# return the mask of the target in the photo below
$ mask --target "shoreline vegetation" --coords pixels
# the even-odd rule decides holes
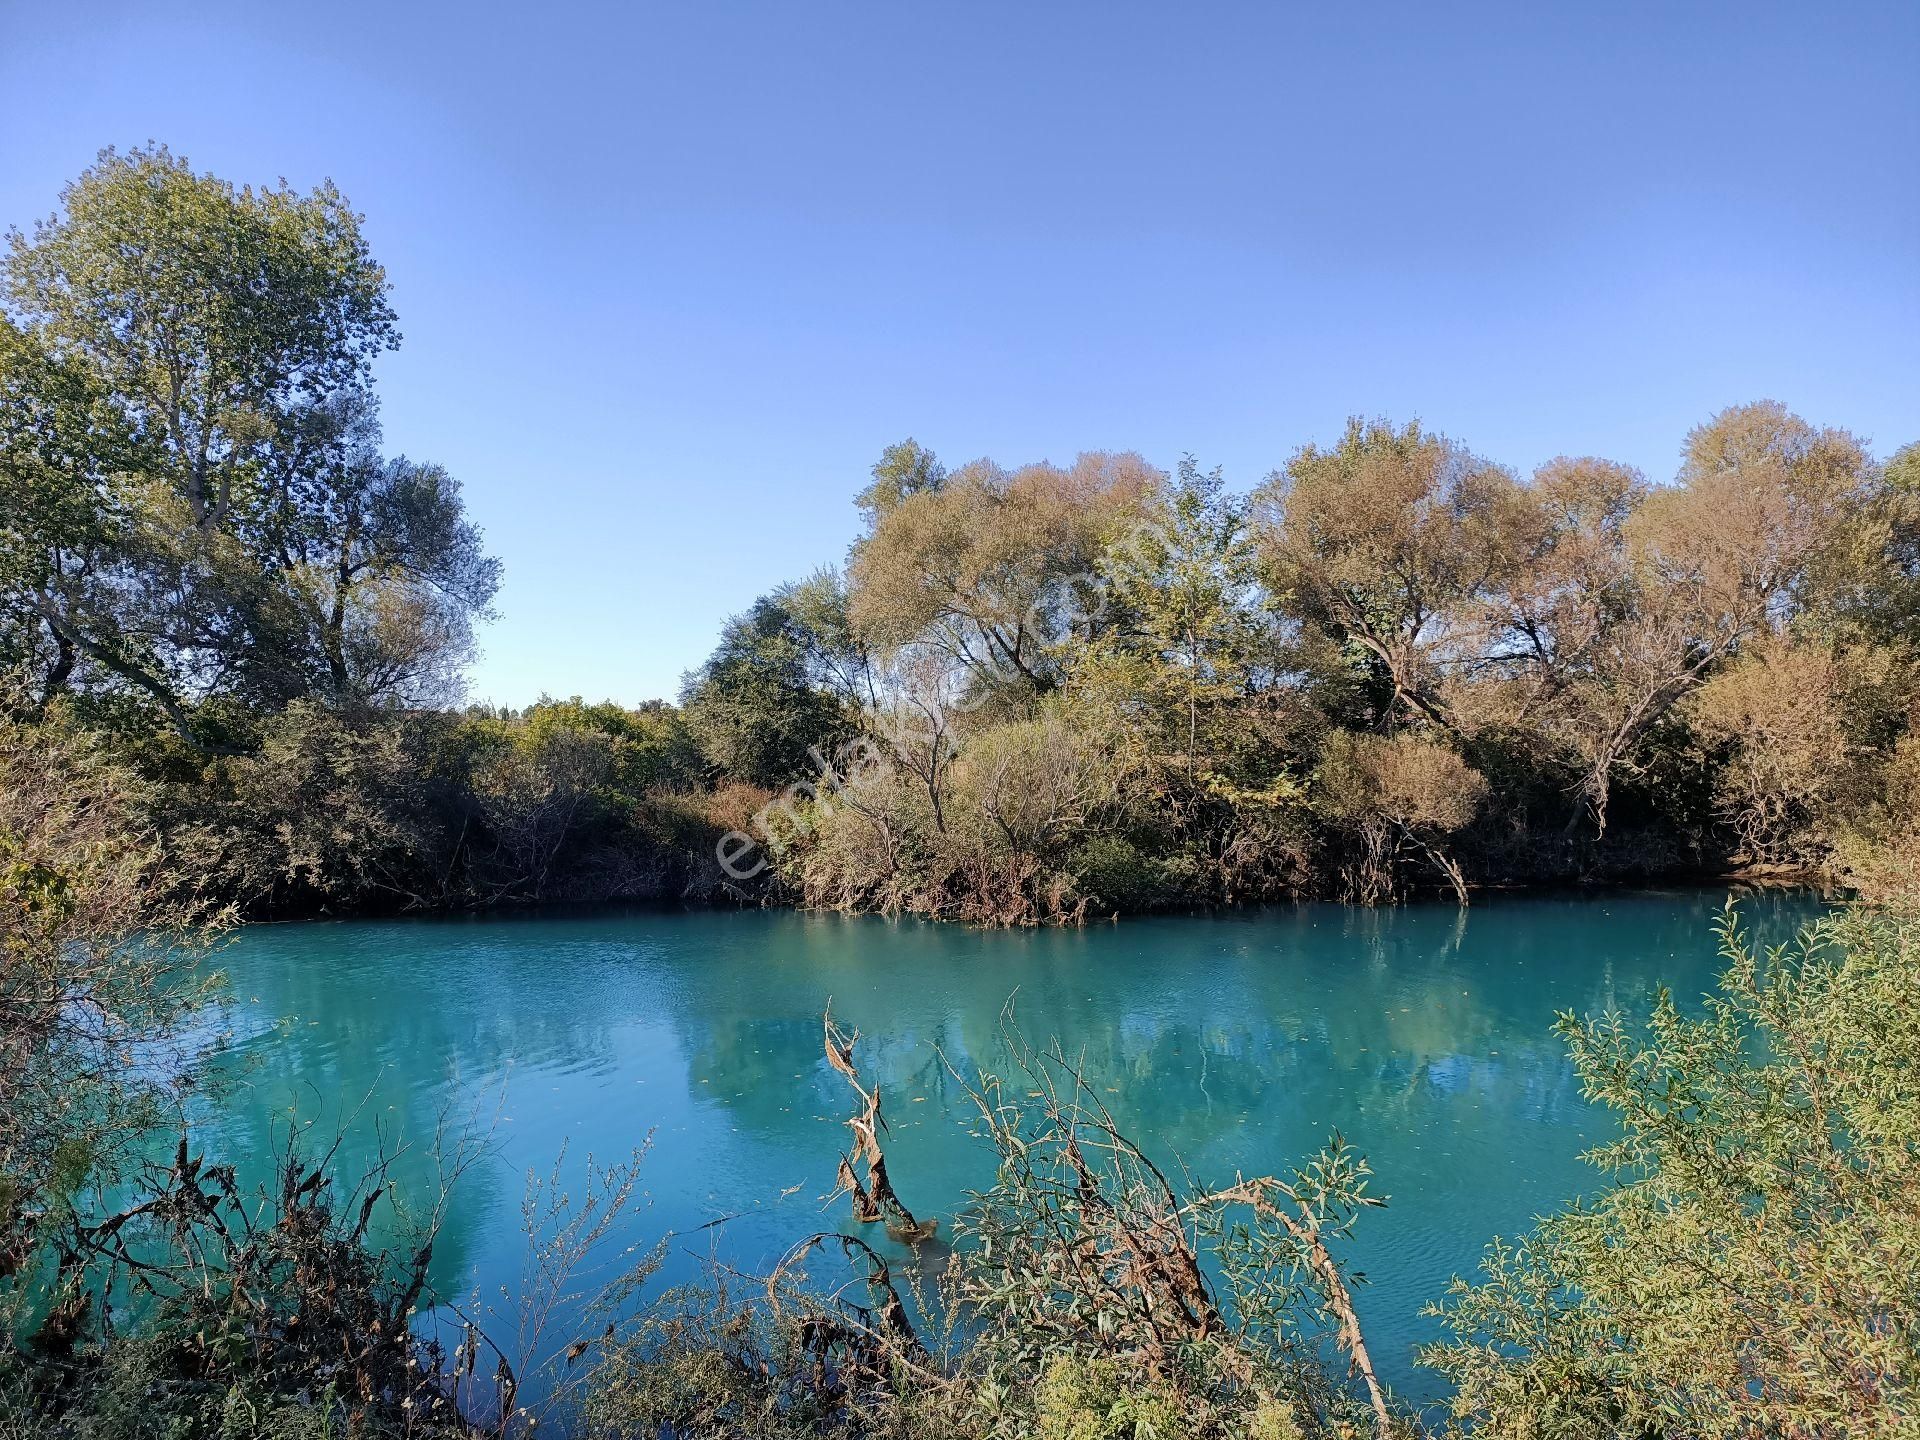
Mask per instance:
[[[383,450],[371,367],[398,339],[385,276],[336,190],[237,189],[157,147],[103,155],[0,261],[0,1316],[0,1438],[216,1436],[950,1437],[954,1440],[1349,1440],[1353,1437],[1882,1437],[1920,1425],[1920,447],[1886,455],[1765,401],[1722,410],[1688,435],[1670,484],[1596,458],[1560,458],[1523,477],[1418,424],[1356,419],[1242,495],[1190,458],[1168,473],[1131,454],[950,469],[911,439],[887,448],[855,501],[864,523],[843,564],[776,586],[732,621],[674,703],[461,707],[459,678],[500,577],[449,473]],[[295,1151],[258,1195],[184,1128],[220,936],[238,921],[678,896],[1018,926],[1323,895],[1365,904],[1543,883],[1611,884],[1731,868],[1821,873],[1861,897],[1786,950],[1759,955],[1727,917],[1722,988],[1702,1012],[1559,1019],[1583,1091],[1615,1113],[1594,1195],[1504,1242],[1435,1304],[1450,1337],[1425,1355],[1453,1388],[1445,1409],[1415,1416],[1376,1384],[1341,1253],[1349,1227],[1381,1216],[1359,1136],[1258,1176],[1188,1178],[1117,1127],[1074,1068],[1071,1035],[1041,1049],[1010,1032],[1006,1075],[965,1076],[999,1179],[957,1218],[913,1213],[914,1177],[886,1169],[885,1095],[862,1080],[858,1039],[825,1019],[821,1060],[858,1093],[838,1174],[856,1228],[804,1237],[776,1271],[653,1295],[654,1261],[628,1256],[604,1289],[581,1278],[643,1177],[640,1158],[530,1192],[528,1287],[505,1300],[522,1334],[575,1325],[551,1360],[525,1357],[430,1287],[438,1204]],[[890,1261],[951,1221],[960,1243],[937,1276]],[[384,1213],[411,1227],[392,1251],[371,1240]],[[544,1365],[552,1401],[536,1413],[527,1366]]]
[[[480,1151],[470,1136],[445,1136],[440,1195],[400,1194],[385,1159],[366,1175],[339,1173],[324,1146],[285,1148],[260,1190],[196,1146],[181,1117],[199,1062],[183,1040],[210,989],[195,984],[231,915],[164,906],[155,852],[130,848],[98,775],[54,773],[0,797],[9,968],[0,1127],[0,1433],[25,1437],[319,1436],[948,1437],[952,1440],[1486,1436],[1898,1435],[1920,1388],[1920,1033],[1920,922],[1914,901],[1838,913],[1778,952],[1757,952],[1730,909],[1720,929],[1723,980],[1703,1008],[1660,997],[1648,1017],[1563,1015],[1556,1026],[1584,1093],[1614,1114],[1588,1157],[1598,1173],[1586,1199],[1487,1249],[1480,1271],[1432,1300],[1445,1336],[1420,1354],[1449,1384],[1450,1400],[1415,1411],[1378,1382],[1355,1306],[1347,1243],[1352,1227],[1397,1224],[1357,1137],[1256,1176],[1193,1176],[1119,1128],[1063,1040],[1036,1047],[1008,1021],[998,1070],[955,1076],[979,1115],[972,1133],[998,1157],[995,1183],[950,1215],[928,1213],[913,1171],[889,1164],[887,1114],[900,1100],[866,1078],[861,1037],[824,1017],[819,1067],[845,1082],[845,1147],[822,1146],[820,1174],[839,1172],[824,1222],[763,1275],[735,1272],[717,1252],[703,1278],[667,1290],[655,1283],[670,1235],[651,1251],[610,1238],[645,1181],[645,1154],[529,1181],[522,1285],[480,1308],[430,1282],[444,1203]]]
[[[776,585],[730,622],[673,704],[544,700],[519,712],[459,704],[460,677],[501,575],[445,468],[383,450],[371,366],[399,341],[385,277],[338,192],[237,189],[152,148],[103,156],[5,256],[0,368],[0,687],[12,746],[54,742],[122,774],[146,830],[197,888],[252,917],[474,909],[552,901],[684,898],[1027,924],[1304,897],[1373,902],[1486,887],[1800,870],[1873,892],[1910,839],[1920,795],[1920,445],[1877,459],[1860,440],[1766,401],[1727,408],[1685,437],[1678,474],[1661,484],[1605,459],[1559,457],[1524,477],[1419,424],[1355,418],[1334,440],[1306,443],[1246,495],[1188,457],[1168,473],[1134,454],[1089,452],[1066,464],[948,466],[910,439],[888,447],[854,499],[862,525],[843,562]]]

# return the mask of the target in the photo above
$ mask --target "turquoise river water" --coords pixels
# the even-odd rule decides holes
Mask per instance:
[[[1368,1280],[1358,1299],[1376,1362],[1406,1399],[1432,1399],[1441,1385],[1413,1363],[1413,1346],[1438,1334],[1418,1306],[1475,1265],[1484,1244],[1597,1183],[1579,1153],[1612,1130],[1608,1116],[1584,1101],[1551,1026],[1556,1010],[1645,1009],[1663,982],[1687,1005],[1711,987],[1718,966],[1711,929],[1721,891],[1489,899],[1466,912],[1435,904],[1366,912],[1326,904],[1021,934],[777,912],[671,912],[261,926],[244,931],[220,961],[230,980],[228,1082],[198,1103],[196,1123],[209,1147],[263,1177],[294,1125],[345,1136],[339,1163],[351,1171],[380,1143],[405,1146],[394,1172],[416,1205],[433,1193],[435,1131],[480,1133],[486,1150],[453,1191],[433,1274],[440,1292],[486,1308],[523,1274],[522,1200],[530,1170],[579,1184],[589,1155],[618,1159],[652,1135],[641,1179],[646,1198],[617,1227],[608,1255],[676,1232],[670,1279],[687,1277],[698,1253],[752,1270],[810,1231],[847,1224],[846,1201],[826,1208],[851,1093],[822,1060],[821,1009],[861,1032],[860,1068],[885,1088],[894,1184],[914,1210],[946,1217],[992,1176],[992,1156],[967,1134],[967,1102],[939,1057],[966,1074],[1002,1063],[1001,1015],[1011,997],[1023,1033],[1079,1051],[1117,1118],[1157,1158],[1183,1164],[1202,1182],[1284,1170],[1339,1129],[1369,1157],[1389,1208],[1367,1214],[1349,1254]],[[1742,902],[1756,929],[1780,939],[1821,907],[1808,897],[1769,895]]]

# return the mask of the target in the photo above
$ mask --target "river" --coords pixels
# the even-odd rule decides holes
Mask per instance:
[[[1417,1309],[1477,1262],[1482,1246],[1597,1183],[1579,1153],[1612,1131],[1609,1117],[1584,1101],[1551,1025],[1557,1010],[1646,1009],[1663,982],[1687,1005],[1711,988],[1718,966],[1711,929],[1721,891],[1492,898],[1466,911],[1436,904],[1368,911],[1323,904],[1018,933],[780,912],[672,912],[277,925],[248,928],[219,958],[230,980],[224,1083],[195,1106],[204,1143],[259,1178],[295,1125],[344,1136],[340,1167],[364,1166],[377,1144],[404,1147],[393,1171],[415,1206],[432,1197],[436,1133],[480,1136],[484,1150],[453,1191],[433,1276],[441,1292],[486,1308],[523,1274],[522,1200],[528,1172],[559,1174],[577,1192],[588,1156],[618,1159],[652,1136],[641,1179],[646,1201],[621,1221],[608,1254],[676,1232],[670,1278],[687,1275],[695,1252],[754,1269],[809,1231],[848,1223],[846,1201],[826,1207],[852,1092],[822,1061],[821,1009],[860,1031],[859,1065],[885,1092],[893,1182],[911,1208],[944,1218],[992,1177],[992,1156],[967,1134],[968,1102],[941,1057],[965,1074],[1003,1064],[1000,1029],[1007,1006],[1028,1038],[1058,1038],[1078,1054],[1120,1123],[1158,1159],[1184,1164],[1202,1182],[1284,1170],[1340,1130],[1369,1157],[1388,1208],[1364,1214],[1349,1257],[1368,1279],[1357,1300],[1382,1375],[1408,1400],[1432,1399],[1440,1382],[1413,1365],[1413,1346],[1439,1332]],[[1821,908],[1807,896],[1765,895],[1742,902],[1761,931],[1780,938]]]

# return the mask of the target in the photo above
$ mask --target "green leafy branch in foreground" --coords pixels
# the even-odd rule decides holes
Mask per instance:
[[[1366,1349],[1345,1268],[1328,1247],[1347,1238],[1360,1211],[1386,1204],[1368,1191],[1369,1167],[1341,1138],[1290,1177],[1238,1178],[1231,1186],[1211,1189],[1173,1179],[1122,1131],[1077,1064],[1057,1043],[1035,1050],[1008,1025],[1004,1029],[1012,1067],[1007,1078],[986,1073],[967,1089],[999,1161],[997,1177],[963,1222],[970,1245],[951,1279],[953,1298],[987,1326],[977,1344],[1014,1373],[1046,1372],[1055,1363],[1108,1362],[1170,1400],[1194,1434],[1236,1434],[1242,1426],[1281,1422],[1328,1434],[1363,1423],[1383,1437],[1401,1430]],[[1365,1389],[1365,1408],[1333,1379],[1323,1360],[1329,1336]]]
[[[1623,1133],[1589,1155],[1612,1182],[1594,1198],[1545,1220],[1523,1240],[1491,1246],[1478,1284],[1456,1281],[1437,1313],[1454,1334],[1422,1357],[1454,1381],[1453,1417],[1488,1435],[1862,1436],[1912,1432],[1920,1386],[1920,972],[1912,923],[1860,910],[1810,927],[1793,946],[1759,954],[1730,907],[1718,930],[1729,968],[1699,1017],[1686,1016],[1664,992],[1643,1029],[1617,1014],[1558,1020],[1586,1093],[1619,1113]]]
[[[1373,1376],[1343,1268],[1331,1251],[1361,1210],[1383,1203],[1367,1193],[1367,1166],[1340,1141],[1289,1179],[1244,1179],[1215,1192],[1176,1182],[1122,1132],[1062,1048],[1033,1049],[1008,1026],[1010,1069],[963,1084],[998,1160],[996,1179],[960,1216],[961,1245],[931,1274],[920,1262],[901,1267],[855,1236],[825,1231],[800,1241],[763,1280],[712,1263],[709,1284],[679,1290],[616,1330],[579,1397],[590,1434],[607,1437],[948,1436],[958,1440],[1293,1440],[1411,1433]],[[860,1133],[878,1116],[878,1094],[858,1082],[851,1036],[827,1022],[827,1063],[861,1090]],[[1346,1352],[1367,1393],[1343,1385],[1327,1361],[1326,1341]],[[879,1222],[890,1211],[858,1205],[854,1220]],[[801,1266],[815,1256],[827,1269],[809,1276]]]

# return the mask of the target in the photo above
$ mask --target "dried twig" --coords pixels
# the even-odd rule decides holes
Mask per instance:
[[[933,1236],[938,1220],[919,1221],[900,1199],[890,1181],[880,1137],[887,1129],[881,1106],[881,1093],[877,1084],[870,1090],[863,1085],[852,1055],[859,1031],[845,1032],[832,1020],[830,1005],[823,1016],[824,1048],[828,1065],[847,1079],[861,1100],[861,1112],[846,1122],[855,1139],[851,1156],[843,1153],[838,1166],[834,1196],[845,1192],[853,1197],[855,1219],[865,1223],[887,1219],[889,1233],[904,1242],[917,1243]],[[864,1184],[854,1170],[854,1161],[865,1161],[866,1173]]]

